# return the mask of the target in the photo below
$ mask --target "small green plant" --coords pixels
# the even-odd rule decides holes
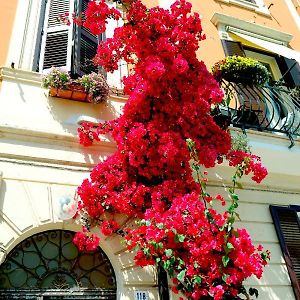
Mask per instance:
[[[92,100],[93,103],[100,103],[106,101],[108,97],[109,91],[109,87],[106,81],[106,80],[102,74],[98,74],[93,72],[93,73],[87,75],[83,75],[80,79],[77,80],[77,83],[79,83],[89,95]]]
[[[220,81],[223,79],[230,82],[240,83],[250,85],[262,86],[269,81],[270,75],[266,67],[262,64],[252,58],[236,56],[229,56],[224,59],[216,63],[212,68],[212,73],[216,80]]]
[[[251,154],[251,148],[249,144],[249,141],[246,135],[244,134],[237,133],[235,136],[232,136],[231,145],[232,150],[235,151],[243,151]]]
[[[68,73],[58,68],[53,67],[48,74],[44,75],[42,79],[42,85],[44,88],[48,88],[52,87],[60,89],[67,89],[71,81],[71,79]]]

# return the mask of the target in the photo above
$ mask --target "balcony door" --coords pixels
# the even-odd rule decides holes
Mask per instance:
[[[282,88],[268,88],[267,86],[262,88],[255,88],[254,94],[259,96],[256,101],[256,104],[253,100],[252,106],[252,110],[256,112],[260,125],[267,128],[272,128],[276,129],[281,130],[283,125],[284,124],[288,114],[288,109],[282,100],[285,94],[280,93]],[[268,70],[270,74],[270,83],[278,81],[283,77],[276,60],[275,57],[257,52],[245,49],[244,51],[246,56],[254,59],[258,61],[265,66]]]

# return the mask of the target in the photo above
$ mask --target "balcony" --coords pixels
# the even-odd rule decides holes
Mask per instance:
[[[219,124],[227,126],[229,125],[240,128],[244,131],[246,129],[250,129],[259,131],[270,132],[281,135],[287,135],[291,141],[291,148],[294,144],[294,139],[300,136],[300,99],[293,96],[288,88],[276,85],[272,86],[266,85],[262,87],[257,87],[236,83],[228,82],[223,80],[220,84],[225,96],[222,103],[215,111],[215,119]]]

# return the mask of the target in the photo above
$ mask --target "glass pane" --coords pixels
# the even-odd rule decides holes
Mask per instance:
[[[34,235],[23,241],[10,252],[6,260],[0,267],[0,292],[6,289],[47,289],[66,290],[71,288],[84,289],[116,289],[116,284],[115,275],[112,266],[104,252],[99,248],[93,252],[79,252],[76,247],[72,242],[74,233],[69,231],[53,230]]]

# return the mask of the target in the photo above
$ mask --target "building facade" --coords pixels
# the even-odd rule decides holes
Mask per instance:
[[[60,24],[57,20],[58,13],[79,11],[85,7],[87,1],[65,0],[12,0],[1,6],[4,15],[0,20],[0,32],[2,39],[0,50],[1,77],[0,86],[0,221],[0,286],[6,287],[0,291],[12,299],[19,299],[20,295],[27,299],[100,299],[119,299],[123,300],[142,299],[178,299],[177,295],[160,292],[163,281],[154,269],[135,267],[133,260],[134,254],[126,251],[118,236],[102,238],[100,250],[92,256],[79,254],[70,242],[73,232],[81,228],[73,222],[59,217],[59,206],[62,200],[72,198],[78,185],[88,176],[91,168],[114,152],[115,143],[106,136],[98,143],[86,149],[78,144],[77,128],[82,120],[110,120],[121,114],[127,97],[113,93],[107,103],[93,105],[49,96],[47,90],[41,88],[41,73],[53,65],[63,67],[78,76],[96,69],[89,63],[99,42],[112,35],[117,23],[110,23],[105,36],[94,36],[89,32]],[[257,122],[245,126],[230,126],[232,134],[245,130],[255,153],[261,157],[269,172],[268,178],[259,186],[243,178],[239,212],[241,219],[238,225],[247,229],[256,244],[262,244],[271,251],[271,260],[260,280],[250,278],[245,285],[256,287],[259,292],[259,299],[290,300],[300,299],[300,234],[298,217],[300,209],[300,178],[299,105],[281,94],[281,100],[270,100],[268,106],[280,102],[280,112],[267,125],[258,117]],[[274,80],[281,80],[289,88],[300,85],[300,26],[299,1],[291,0],[270,1],[266,0],[217,0],[201,1],[193,0],[193,9],[201,14],[207,39],[200,44],[199,56],[209,67],[227,55],[240,55],[255,58],[268,66]],[[210,172],[210,190],[219,192],[224,182],[219,178],[230,178],[230,169],[224,164]],[[107,77],[109,85],[122,89],[121,77],[126,75],[127,69],[121,62],[119,70]],[[163,0],[153,1],[147,0],[146,4],[167,7],[174,1]],[[233,124],[239,124],[239,117],[231,120]],[[35,286],[44,288],[43,292],[36,292]],[[261,89],[258,94],[260,98],[265,97]]]

